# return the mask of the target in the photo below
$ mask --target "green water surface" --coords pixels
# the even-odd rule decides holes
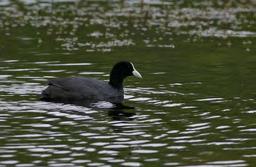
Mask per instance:
[[[138,0],[82,1],[69,0],[65,1],[8,0],[0,2],[0,145],[0,166],[133,166],[256,166],[256,100],[256,37],[256,7],[254,1],[222,1],[218,0],[200,1],[180,0],[174,1],[154,0],[142,1]],[[121,60],[131,61],[143,76],[142,80],[130,77],[125,82],[125,104],[136,107],[131,110],[114,111],[108,108],[109,104],[103,103],[94,108],[63,104],[58,104],[39,101],[39,95],[46,86],[47,80],[58,77],[81,76],[107,80],[113,64]]]

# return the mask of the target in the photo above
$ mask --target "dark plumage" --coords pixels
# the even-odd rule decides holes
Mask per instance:
[[[123,81],[126,77],[131,76],[142,78],[140,74],[134,67],[132,63],[124,61],[116,63],[111,71],[110,76],[109,82],[107,82],[91,78],[74,77],[70,78],[59,78],[48,81],[48,86],[42,93],[42,100],[47,101],[57,102],[70,103],[87,104],[93,102],[101,101],[105,101],[117,104],[121,104],[124,99]]]

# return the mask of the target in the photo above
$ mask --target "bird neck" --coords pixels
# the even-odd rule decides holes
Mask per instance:
[[[110,77],[109,84],[115,88],[120,89],[124,88],[123,87],[123,84],[124,78],[119,76],[113,75],[114,74],[110,75]]]

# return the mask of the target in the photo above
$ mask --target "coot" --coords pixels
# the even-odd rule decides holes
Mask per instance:
[[[140,78],[142,78],[141,74],[135,69],[134,65],[130,62],[122,61],[115,64],[112,69],[110,73],[110,77],[109,82],[107,82],[91,78],[76,77],[64,78],[59,78],[48,81],[48,87],[44,90],[43,90],[41,95],[41,99],[45,101],[58,102],[67,103],[88,104],[94,102],[101,101],[105,101],[110,102],[116,104],[122,104],[124,97],[123,82],[126,77],[130,76],[134,76]]]

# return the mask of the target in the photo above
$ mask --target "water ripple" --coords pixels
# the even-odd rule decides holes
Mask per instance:
[[[254,118],[255,110],[253,75],[255,69],[253,52],[255,32],[251,27],[255,27],[255,21],[251,19],[255,10],[253,3],[212,1],[199,2],[171,1],[107,1],[41,1],[27,0],[19,2],[0,1],[1,11],[0,29],[2,30],[0,89],[0,166],[166,166],[255,166],[254,140],[256,131]],[[138,62],[145,76],[144,81],[126,80],[125,103],[136,108],[129,110],[111,110],[112,104],[100,102],[87,107],[38,101],[38,97],[44,88],[48,79],[73,75],[95,76],[107,80],[109,68],[113,61],[128,58]],[[145,52],[143,60],[136,56],[138,48]],[[11,38],[12,45],[8,46]],[[103,52],[98,54],[89,52]],[[208,51],[214,48],[214,52]]]

